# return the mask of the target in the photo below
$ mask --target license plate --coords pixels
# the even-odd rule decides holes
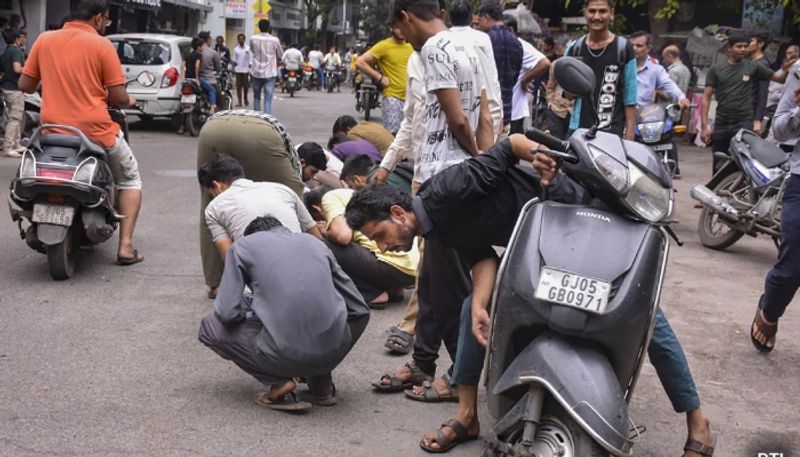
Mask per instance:
[[[668,143],[664,144],[660,144],[652,146],[653,151],[665,151],[672,150],[672,144]]]
[[[191,94],[189,95],[182,95],[181,98],[181,103],[194,104],[196,101],[196,94]]]
[[[39,204],[34,204],[32,219],[33,222],[40,223],[44,223],[71,227],[75,211],[75,207],[61,205]]]
[[[294,83],[296,82],[296,78],[292,77],[291,76],[288,80],[289,83]]]
[[[536,298],[597,313],[603,313],[606,308],[611,287],[610,283],[599,280],[545,267],[541,272],[539,283],[535,294]]]

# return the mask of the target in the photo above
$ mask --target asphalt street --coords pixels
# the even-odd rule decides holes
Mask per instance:
[[[309,456],[320,455],[343,456],[425,455],[417,446],[421,437],[453,415],[456,404],[422,404],[405,399],[402,394],[380,395],[371,392],[370,382],[408,359],[389,355],[382,349],[388,328],[402,317],[403,303],[373,313],[367,331],[334,375],[340,398],[339,405],[296,416],[265,410],[252,401],[261,388],[257,382],[204,347],[197,339],[199,320],[211,311],[201,273],[198,244],[199,191],[195,176],[196,138],[173,134],[167,121],[133,123],[132,141],[144,182],[144,202],[134,241],[146,261],[130,267],[115,266],[116,238],[83,255],[73,279],[56,283],[47,274],[46,257],[26,247],[9,216],[0,216],[0,371],[0,456]],[[699,212],[687,195],[692,185],[706,180],[710,169],[709,151],[686,146],[680,148],[684,178],[675,184],[679,192],[676,231],[686,246],[672,248],[662,304],[686,351],[708,416],[719,435],[717,457],[757,457],[758,452],[784,452],[786,457],[800,455],[800,337],[800,310],[795,303],[781,322],[776,351],[766,357],[755,352],[747,334],[766,274],[777,253],[771,239],[747,237],[722,253],[701,248],[696,229]],[[648,428],[634,448],[635,455],[662,457],[681,456],[685,433],[684,416],[674,413],[652,367],[646,364],[631,407],[633,421]],[[273,110],[296,141],[326,142],[336,116],[354,112],[354,96],[345,88],[340,95],[302,91],[292,100],[278,93]],[[0,179],[10,182],[15,173],[18,160],[1,158]],[[482,444],[476,440],[450,453],[455,456],[479,456]],[[481,424],[487,431],[493,422],[482,407]],[[439,368],[445,369],[449,362],[443,353]]]

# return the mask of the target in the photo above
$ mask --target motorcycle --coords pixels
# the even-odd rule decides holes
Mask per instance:
[[[657,155],[670,176],[674,178],[677,167],[677,163],[671,158],[672,152],[678,149],[672,133],[681,134],[686,132],[686,126],[678,124],[680,117],[680,107],[676,104],[651,103],[642,106],[638,109],[635,133],[636,141],[648,145]]]
[[[356,110],[359,112],[364,112],[365,120],[370,121],[370,111],[379,107],[379,94],[378,87],[368,75],[361,75],[361,81],[356,92]]]
[[[546,89],[545,84],[539,81],[534,81],[533,85],[529,87],[529,91],[532,95],[530,99],[530,110],[532,127],[541,130],[547,129],[548,121],[547,117],[548,105],[546,95]]]
[[[20,235],[31,248],[47,255],[49,273],[53,279],[62,280],[70,278],[74,272],[78,247],[99,244],[111,237],[123,216],[116,212],[116,190],[113,176],[108,164],[106,150],[88,139],[85,134],[76,128],[63,125],[45,124],[36,129],[29,142],[27,151],[23,153],[17,175],[11,183],[9,196],[7,200],[12,220],[18,224]],[[145,71],[136,78],[143,87],[151,87],[155,82],[155,75]],[[115,113],[124,115],[121,109],[112,109]],[[54,129],[65,133],[44,133]],[[23,229],[23,220],[30,222],[27,228]],[[113,120],[119,119],[119,115],[112,115]]]
[[[301,82],[298,77],[298,74],[296,70],[287,70],[284,85],[284,89],[290,93],[290,97],[294,97],[295,92],[299,91],[301,87]]]
[[[485,439],[484,456],[630,456],[640,430],[630,421],[628,408],[647,352],[666,271],[671,232],[666,222],[673,210],[674,196],[671,179],[648,147],[594,128],[577,130],[567,142],[532,128],[525,135],[546,147],[537,150],[561,159],[561,169],[592,197],[589,204],[565,204],[534,199],[523,207],[499,268],[492,301],[486,376],[488,409],[497,420]],[[555,73],[560,86],[593,105],[595,77],[591,69],[575,58],[565,57],[555,62]]]
[[[305,88],[310,91],[314,89],[320,89],[317,73],[309,64],[305,64],[303,70],[303,83]]]
[[[740,129],[731,141],[728,154],[719,151],[714,153],[717,159],[723,161],[721,167],[706,185],[697,185],[690,192],[691,196],[704,206],[698,222],[698,232],[702,245],[712,249],[721,250],[732,245],[745,234],[753,236],[764,234],[771,236],[777,247],[781,239],[780,221],[781,203],[786,183],[791,174],[789,161],[790,153],[749,130]]]
[[[339,67],[332,65],[326,65],[324,72],[325,86],[328,93],[332,93],[334,88],[336,88],[337,92],[341,92],[340,88],[341,78],[341,74]]]
[[[191,136],[198,136],[201,129],[211,114],[211,104],[209,103],[207,94],[202,90],[199,80],[192,78],[187,78],[183,83],[181,91],[181,111],[183,115],[186,129]],[[217,102],[216,106],[218,110],[228,110],[232,109],[232,85],[229,72],[224,65],[218,76],[216,88],[217,96]]]

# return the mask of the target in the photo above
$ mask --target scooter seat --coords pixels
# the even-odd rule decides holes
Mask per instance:
[[[72,135],[62,134],[49,134],[39,137],[39,143],[42,147],[49,146],[76,149],[83,151],[84,150],[96,155],[104,155],[106,154],[105,150],[95,143],[89,142],[86,144],[82,143],[81,138]]]
[[[768,141],[749,131],[746,131],[742,133],[742,141],[747,145],[752,156],[764,165],[769,168],[777,167],[789,160],[790,155],[788,154],[778,146]]]

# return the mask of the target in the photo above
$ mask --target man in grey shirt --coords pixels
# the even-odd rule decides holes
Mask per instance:
[[[322,242],[306,234],[292,233],[271,216],[263,216],[254,220],[247,228],[243,237],[233,245],[227,255],[220,289],[214,304],[214,312],[201,322],[198,338],[204,344],[226,360],[230,360],[271,389],[258,395],[255,401],[262,406],[279,410],[300,411],[309,409],[312,404],[298,400],[295,394],[296,383],[293,378],[306,377],[311,393],[311,403],[326,406],[336,404],[336,397],[331,372],[347,355],[363,332],[369,320],[369,309],[354,284],[338,265],[331,252]],[[252,299],[245,298],[242,292],[246,285],[252,289]]]
[[[680,49],[675,45],[668,45],[662,52],[662,59],[663,63],[667,68],[668,75],[676,84],[681,91],[685,94],[688,92],[691,78],[691,73],[688,67],[684,65],[680,58],[681,54]]]
[[[232,243],[241,237],[248,224],[258,216],[269,214],[278,219],[286,228],[295,233],[306,232],[320,239],[322,238],[315,222],[298,195],[288,187],[280,183],[266,182],[256,182],[246,179],[242,165],[230,155],[220,154],[203,164],[198,171],[198,179],[201,186],[212,199],[205,209],[204,216],[215,246],[223,260]]]
[[[213,48],[211,36],[209,32],[201,32],[198,36],[204,40],[205,44],[202,51],[202,58],[200,70],[200,77],[206,80],[213,85],[217,85],[217,76],[222,67],[219,55]]]
[[[790,160],[791,168],[791,175],[785,184],[781,212],[781,244],[777,262],[766,276],[764,293],[760,298],[751,329],[751,339],[755,347],[762,352],[769,352],[774,348],[779,319],[783,314],[800,286],[800,143],[796,143]],[[791,69],[773,121],[773,133],[776,140],[781,141],[797,140],[800,135],[800,63],[796,63]]]

